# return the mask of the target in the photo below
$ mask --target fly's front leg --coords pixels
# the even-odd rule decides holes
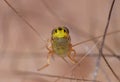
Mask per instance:
[[[48,53],[47,60],[47,64],[42,67],[39,69],[37,70],[39,71],[49,66],[50,64],[50,59],[53,54],[53,51],[51,45],[49,48],[48,44],[46,47],[49,52]]]

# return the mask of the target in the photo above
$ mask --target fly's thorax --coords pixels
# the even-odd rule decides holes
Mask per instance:
[[[68,52],[70,49],[69,50],[70,46],[70,37],[68,38],[56,38],[52,39],[52,48],[55,53],[56,54],[60,56],[65,56]]]

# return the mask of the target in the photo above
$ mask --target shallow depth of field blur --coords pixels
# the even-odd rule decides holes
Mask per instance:
[[[100,66],[98,66],[98,72],[95,72],[96,68],[96,64],[98,61],[99,47],[98,43],[102,43],[102,38],[92,40],[73,47],[76,50],[78,62],[84,55],[88,55],[74,70],[70,71],[74,64],[71,63],[66,56],[66,60],[70,63],[67,63],[58,56],[54,55],[54,58],[51,58],[51,62],[50,66],[40,71],[36,70],[41,67],[47,63],[47,58],[48,52],[45,47],[48,39],[52,36],[50,35],[53,28],[64,25],[67,26],[70,31],[71,40],[73,45],[79,42],[85,41],[94,37],[98,36],[103,35],[107,21],[107,19],[112,2],[112,0],[7,0],[12,7],[19,13],[17,14],[6,4],[4,0],[0,0],[0,82],[56,82],[87,82],[89,81],[75,80],[75,78],[79,79],[92,80],[89,82],[93,82],[96,73],[96,81],[105,82],[119,82],[113,74],[102,58],[101,58],[100,62]],[[107,60],[118,77],[120,78],[120,33],[115,33],[110,35],[106,36],[105,43],[103,50],[105,56]],[[108,32],[120,31],[120,0],[116,0],[114,5],[108,30]],[[27,22],[35,28],[39,34],[39,35],[32,29],[30,27],[23,19],[27,20]],[[19,17],[18,14],[20,14],[23,18]],[[59,78],[59,80],[55,80]],[[72,78],[73,80],[69,79]]]

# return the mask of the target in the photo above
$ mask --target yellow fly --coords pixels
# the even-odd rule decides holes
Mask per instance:
[[[69,31],[67,27],[63,26],[64,27],[58,27],[52,30],[51,37],[51,41],[50,39],[51,44],[50,48],[47,44],[47,48],[49,52],[48,55],[47,60],[47,64],[41,68],[37,70],[40,70],[46,67],[50,64],[50,57],[55,54],[63,58],[63,60],[65,56],[69,56],[68,57],[71,61],[72,63],[76,63],[75,57],[76,55],[76,51],[72,48],[71,39],[69,33]],[[71,54],[73,51],[73,56],[71,56]]]

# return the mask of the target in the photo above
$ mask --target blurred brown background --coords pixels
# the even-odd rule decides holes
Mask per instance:
[[[16,10],[23,18],[19,17],[5,2],[6,1],[2,0],[0,2],[0,82],[54,82],[57,78],[55,77],[60,76],[61,76],[73,66],[73,64],[69,64],[65,63],[62,59],[56,56],[55,55],[55,60],[51,58],[51,65],[47,68],[39,72],[35,70],[46,64],[46,59],[48,52],[45,47],[47,43],[47,38],[48,40],[50,38],[51,30],[56,27],[65,25],[69,28],[72,41],[72,44],[78,43],[100,35],[103,35],[107,21],[107,19],[109,12],[110,7],[112,3],[112,0],[7,0]],[[77,57],[78,61],[81,57],[87,53],[90,55],[86,57],[86,58],[74,71],[70,71],[70,73],[65,75],[67,77],[85,79],[89,80],[93,80],[94,78],[95,71],[96,67],[96,62],[98,62],[98,48],[93,46],[95,46],[97,42],[98,43],[97,41],[101,41],[101,37],[100,39],[93,40],[74,47],[77,53]],[[120,79],[120,38],[120,33],[115,33],[106,37],[104,52],[105,55],[108,61],[115,72]],[[100,60],[99,73],[98,71],[97,76],[96,80],[98,81],[105,82],[119,82],[112,73],[107,65],[103,59]],[[120,0],[116,0],[112,13],[111,19],[108,31],[109,32],[119,31],[120,29],[120,22],[119,24],[120,18]],[[61,78],[62,79],[57,82],[87,82],[85,81],[70,80],[70,78],[65,79]],[[30,28],[30,26],[22,19],[24,18],[31,25],[35,28],[40,35],[38,36],[36,32]],[[117,55],[118,57],[113,56],[113,55]],[[41,75],[41,73],[47,75]],[[56,75],[54,76],[51,75]]]

